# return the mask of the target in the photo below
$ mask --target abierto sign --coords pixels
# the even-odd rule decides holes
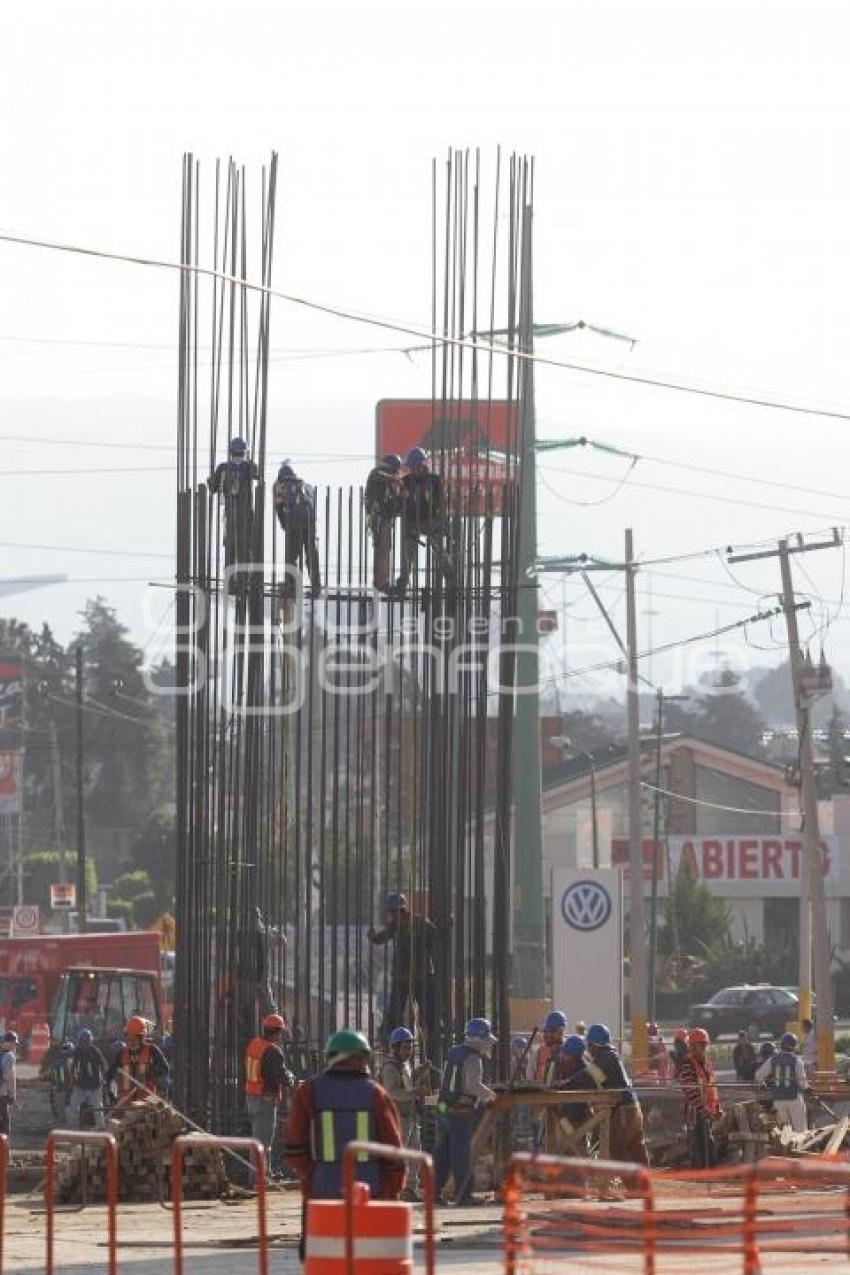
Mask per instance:
[[[554,871],[552,882],[552,981],[554,1005],[563,1010],[572,1024],[578,1019],[606,1022],[616,1036],[622,1036],[622,968],[623,946],[622,905],[622,873],[616,869],[580,869]]]
[[[793,883],[801,880],[804,863],[804,843],[800,837],[738,835],[734,836],[675,837],[669,839],[670,872],[675,876],[682,863],[688,863],[696,877],[707,882]],[[826,837],[820,843],[824,879],[833,879],[837,873],[838,855],[837,838]]]

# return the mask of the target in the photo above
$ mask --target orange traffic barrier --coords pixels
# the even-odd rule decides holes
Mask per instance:
[[[349,1210],[353,1215],[351,1227],[353,1239],[353,1255],[358,1275],[413,1275],[413,1205],[404,1202],[372,1199],[368,1184],[355,1181],[345,1199],[312,1199],[307,1202],[305,1241],[305,1275],[342,1275],[345,1270],[354,1270],[347,1261],[346,1250]]]
[[[108,1221],[108,1275],[117,1275],[117,1207],[118,1185],[118,1154],[116,1141],[112,1134],[102,1131],[76,1131],[54,1130],[48,1136],[46,1150],[45,1183],[46,1230],[46,1275],[53,1275],[54,1222],[55,1206],[55,1148],[58,1143],[84,1146],[89,1145],[104,1148],[106,1156],[106,1181]]]
[[[36,1020],[32,1026],[28,1046],[28,1062],[35,1064],[40,1064],[48,1052],[50,1045],[50,1031],[49,1024],[42,1020]]]
[[[174,1237],[174,1265],[175,1275],[182,1275],[183,1267],[182,1202],[183,1198],[182,1181],[183,1160],[188,1150],[213,1147],[234,1151],[241,1151],[249,1155],[254,1165],[257,1203],[258,1231],[258,1263],[260,1275],[268,1275],[269,1267],[266,1190],[267,1174],[265,1150],[259,1142],[252,1138],[209,1135],[183,1135],[176,1138],[172,1144],[171,1173]]]
[[[423,1188],[425,1213],[425,1254],[427,1275],[435,1275],[435,1240],[434,1227],[435,1185],[433,1159],[426,1153],[364,1141],[352,1141],[344,1146],[342,1163],[344,1210],[344,1250],[346,1275],[383,1275],[391,1269],[401,1272],[412,1269],[412,1233],[410,1238],[411,1260],[404,1257],[394,1259],[391,1266],[385,1258],[375,1262],[369,1261],[369,1252],[377,1252],[369,1240],[394,1243],[403,1239],[401,1234],[381,1232],[373,1235],[370,1230],[373,1218],[378,1227],[383,1217],[390,1219],[389,1227],[397,1226],[401,1219],[398,1215],[385,1213],[387,1207],[398,1211],[400,1205],[378,1200],[364,1207],[362,1192],[358,1193],[355,1188],[364,1185],[355,1181],[357,1156],[365,1155],[406,1164],[418,1163],[421,1167],[420,1183]],[[316,1201],[310,1203],[335,1205],[336,1201]],[[310,1244],[310,1229],[308,1220],[306,1243]],[[410,1223],[411,1212],[408,1204],[407,1218]],[[401,1253],[401,1242],[395,1250]],[[323,1275],[331,1275],[327,1269]]]

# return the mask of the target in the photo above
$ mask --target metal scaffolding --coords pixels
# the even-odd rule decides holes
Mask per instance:
[[[521,156],[499,164],[485,192],[478,154],[452,152],[433,172],[431,404],[425,445],[444,483],[445,505],[439,532],[413,545],[403,522],[394,523],[390,560],[398,569],[405,551],[413,568],[407,589],[386,595],[372,589],[372,545],[361,484],[313,491],[322,591],[288,587],[285,549],[266,478],[270,296],[239,281],[272,283],[277,157],[263,170],[252,206],[245,171],[233,164],[216,164],[201,217],[201,168],[191,155],[184,159],[181,252],[177,547],[177,751],[178,853],[175,1079],[177,1104],[207,1127],[233,1132],[241,1116],[243,1048],[271,1004],[287,1013],[297,1063],[314,1066],[330,1030],[347,1023],[379,1037],[391,1007],[416,1029],[421,1059],[440,1062],[447,1041],[471,1013],[493,1017],[506,1064],[511,930],[513,742],[517,682],[520,545],[519,470],[530,378],[517,354],[530,309],[531,165]],[[414,918],[406,954],[369,942],[369,927],[382,924],[386,891],[403,890]],[[256,469],[234,493],[216,494],[209,481],[236,434],[246,440]],[[489,424],[497,406],[508,425],[496,447]],[[200,344],[212,347],[211,368],[198,364]],[[398,1005],[400,963],[410,971]]]

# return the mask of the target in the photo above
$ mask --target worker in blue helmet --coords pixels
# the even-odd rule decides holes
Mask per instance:
[[[424,1034],[424,1049],[427,1057],[436,1047],[437,1017],[436,994],[437,976],[437,928],[428,918],[412,914],[407,897],[400,890],[390,890],[385,903],[386,923],[379,931],[370,927],[367,937],[376,946],[388,946],[388,962],[390,966],[390,987],[381,1027],[381,1037],[388,1041],[393,1028],[414,1020],[414,1015],[418,1010],[418,1020]]]
[[[279,467],[273,490],[274,507],[278,522],[284,533],[284,555],[285,569],[284,596],[295,596],[305,567],[309,576],[311,597],[319,596],[321,589],[321,579],[316,524],[316,492],[297,475],[290,461],[283,461]]]
[[[572,1091],[591,1092],[602,1088],[604,1084],[604,1074],[587,1056],[585,1039],[576,1033],[566,1036],[559,1048],[557,1056],[558,1064],[557,1074],[552,1086],[556,1090],[568,1092]],[[557,1108],[558,1118],[567,1122],[566,1131],[571,1133],[594,1114],[591,1105],[586,1102],[573,1102]],[[588,1147],[587,1137],[583,1137],[580,1148],[586,1155]],[[557,1144],[547,1149],[556,1153],[561,1149]]]
[[[547,1015],[543,1024],[543,1042],[538,1050],[535,1062],[534,1078],[537,1083],[550,1088],[556,1076],[558,1065],[558,1052],[563,1042],[568,1024],[567,1016],[561,1009],[553,1009]]]
[[[602,1074],[602,1088],[619,1094],[618,1104],[612,1109],[610,1123],[610,1151],[611,1159],[624,1162],[633,1162],[649,1167],[649,1159],[645,1141],[642,1111],[627,1072],[613,1045],[609,1028],[604,1023],[592,1023],[587,1030],[586,1043],[591,1060]]]
[[[221,497],[223,510],[225,568],[233,568],[239,563],[252,562],[254,495],[254,485],[260,476],[257,467],[250,458],[246,439],[237,436],[230,440],[227,459],[219,464],[209,480],[209,491]],[[230,590],[235,591],[240,578],[233,570],[228,581]]]
[[[365,485],[364,500],[368,526],[373,542],[373,584],[375,589],[385,593],[389,591],[395,527],[403,512],[404,494],[402,475],[403,461],[397,453],[387,453],[370,472]]]
[[[798,1042],[794,1033],[786,1032],[780,1038],[779,1049],[761,1063],[755,1074],[756,1085],[769,1085],[776,1117],[781,1127],[790,1126],[794,1132],[806,1132],[808,1128],[807,1110],[804,1096],[809,1087],[804,1060],[798,1051]]]
[[[394,1029],[389,1038],[389,1053],[383,1064],[380,1074],[380,1082],[395,1103],[399,1114],[403,1143],[409,1150],[421,1150],[420,1119],[425,1091],[413,1069],[412,1060],[415,1042],[413,1034],[407,1027],[401,1026]],[[407,1183],[403,1197],[412,1202],[418,1201],[419,1168],[417,1164],[409,1165]]]
[[[451,1172],[454,1180],[454,1203],[461,1206],[475,1203],[472,1193],[473,1167],[470,1162],[471,1143],[476,1123],[482,1110],[496,1099],[496,1093],[484,1082],[485,1066],[497,1042],[488,1019],[476,1016],[467,1023],[463,1040],[449,1049],[439,1091],[437,1113],[437,1140],[434,1157],[436,1192],[441,1197]]]
[[[442,478],[430,468],[427,454],[421,446],[415,446],[409,450],[405,459],[406,472],[403,479],[403,529],[401,570],[396,585],[396,593],[403,594],[408,586],[411,575],[417,566],[419,545],[423,543],[430,552],[431,570],[442,577],[448,587],[454,587],[455,575],[450,554],[447,550],[447,519]],[[424,582],[427,588],[427,576]]]

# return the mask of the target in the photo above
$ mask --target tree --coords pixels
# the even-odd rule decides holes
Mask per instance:
[[[680,955],[704,958],[729,946],[731,914],[727,905],[711,894],[705,883],[696,876],[689,860],[682,859],[666,900],[664,926],[659,930],[658,949],[665,954],[676,952]]]
[[[756,703],[766,722],[773,727],[794,727],[796,723],[793,700],[790,662],[786,660],[772,669],[753,670],[749,680],[751,691]],[[825,696],[815,702],[811,711],[814,725],[818,727],[826,726],[834,710],[847,711],[850,707],[850,696],[839,674],[833,670],[833,689],[830,695]]]
[[[156,904],[157,914],[173,910],[176,881],[176,827],[174,815],[169,810],[159,809],[151,814],[140,827],[132,842],[130,858],[133,865],[148,874]]]
[[[825,797],[831,797],[836,793],[850,791],[850,741],[847,721],[838,708],[834,707],[828,723],[826,744],[828,757],[827,767],[819,775],[819,793]]]
[[[761,715],[748,696],[740,687],[740,680],[730,668],[726,667],[720,673],[714,689],[700,698],[695,713],[691,714],[695,736],[709,742],[757,757],[763,753],[763,738],[766,727]]]

